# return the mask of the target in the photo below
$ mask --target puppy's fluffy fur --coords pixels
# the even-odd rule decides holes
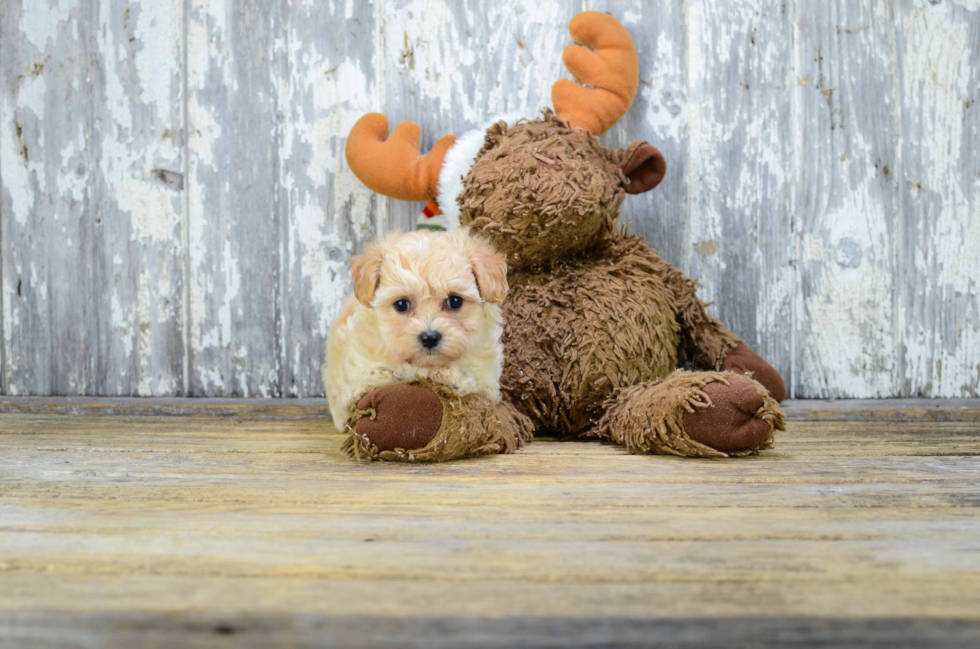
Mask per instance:
[[[377,387],[423,377],[449,386],[461,396],[478,393],[496,402],[500,399],[499,382],[503,363],[501,303],[507,292],[506,261],[485,242],[462,229],[452,233],[418,232],[390,235],[382,242],[367,245],[364,254],[352,259],[354,293],[330,328],[322,374],[333,419],[337,429],[342,431],[355,401]],[[439,342],[432,347],[433,334],[438,334]]]

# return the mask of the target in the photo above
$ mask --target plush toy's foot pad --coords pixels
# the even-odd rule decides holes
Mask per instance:
[[[782,411],[763,385],[747,376],[730,372],[691,372],[677,370],[663,379],[615,391],[604,404],[606,411],[591,434],[624,444],[630,452],[679,455],[693,457],[721,457],[750,454],[773,446],[774,430],[784,430]]]
[[[706,384],[702,389],[711,401],[708,407],[698,407],[684,414],[683,425],[689,437],[699,443],[727,454],[759,448],[766,444],[772,436],[773,426],[769,421],[756,416],[765,407],[765,398],[754,383],[743,376],[730,375],[727,383],[719,382]]]
[[[409,383],[390,385],[376,389],[361,399],[346,426],[353,434],[343,443],[342,450],[354,458],[398,462],[436,462],[489,454],[512,453],[533,439],[530,420],[505,403],[494,403],[482,396],[473,394],[461,397],[449,388],[425,379],[417,379]]]
[[[786,397],[786,391],[785,384],[779,372],[766,361],[746,345],[740,345],[729,351],[722,364],[722,370],[735,372],[741,374],[750,373],[751,377],[763,385],[768,391],[770,396],[778,402],[782,402]]]
[[[375,389],[360,400],[357,405],[360,416],[355,425],[356,434],[381,451],[410,450],[423,448],[436,436],[442,423],[443,407],[438,397],[430,390],[419,385],[409,384],[394,384]]]

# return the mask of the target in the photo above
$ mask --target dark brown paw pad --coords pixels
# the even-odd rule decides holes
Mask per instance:
[[[786,390],[784,381],[778,371],[746,345],[741,345],[729,351],[722,364],[722,370],[733,371],[742,374],[751,372],[752,378],[762,384],[768,391],[771,397],[781,403],[786,397]]]
[[[712,405],[705,408],[695,408],[694,412],[685,413],[683,420],[684,428],[690,438],[713,449],[726,453],[732,453],[757,448],[769,439],[772,431],[770,423],[754,416],[765,403],[756,385],[745,377],[733,375],[728,377],[729,384],[718,382],[707,384],[702,390],[709,396]]]
[[[381,451],[393,451],[399,448],[408,451],[423,448],[436,436],[442,423],[443,407],[438,397],[431,390],[418,385],[396,384],[375,389],[357,403],[358,410],[372,412],[374,416],[364,415],[355,424],[355,433]]]

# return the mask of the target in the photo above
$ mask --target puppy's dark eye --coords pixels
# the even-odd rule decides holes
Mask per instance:
[[[461,308],[463,304],[464,300],[460,296],[452,295],[447,298],[446,303],[447,308],[451,310],[457,310]]]
[[[408,311],[410,307],[410,302],[404,299],[400,299],[393,304],[395,310],[401,313],[404,313]]]

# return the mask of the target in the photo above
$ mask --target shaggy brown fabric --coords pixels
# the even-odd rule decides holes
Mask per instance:
[[[729,331],[715,318],[707,313],[705,304],[696,295],[697,283],[666,262],[662,262],[665,281],[674,297],[674,312],[681,325],[683,336],[678,356],[679,363],[689,363],[698,369],[711,370],[719,370],[728,351],[745,343]]]
[[[740,447],[735,443],[724,444],[727,450],[712,447],[702,442],[722,440],[733,443],[734,436],[729,428],[746,425],[744,420],[734,418],[729,422],[728,435],[721,432],[703,436],[701,441],[692,437],[685,426],[687,414],[712,406],[712,400],[706,388],[713,384],[729,386],[732,380],[751,383],[756,392],[751,397],[754,402],[760,391],[765,394],[764,388],[746,377],[721,372],[691,372],[676,370],[664,379],[619,390],[613,393],[606,401],[606,411],[595,430],[590,435],[615,441],[624,444],[630,452],[638,452],[699,457],[721,457],[750,454],[772,446],[772,431],[784,429],[782,413],[774,400],[767,396],[762,397],[762,405],[749,416],[765,424],[769,434],[743,439],[746,445]]]
[[[443,407],[437,396],[431,391],[419,385],[405,384],[395,384],[381,387],[370,392],[359,401],[355,413],[361,412],[367,415],[355,421],[355,428],[358,434],[381,451],[391,451],[397,449],[416,449],[424,447],[437,434],[443,420]]]
[[[381,451],[364,436],[353,436],[344,446],[349,452],[379,459],[444,459],[485,452],[506,452],[529,440],[532,425],[537,432],[601,437],[623,443],[632,451],[713,457],[753,453],[772,444],[772,432],[784,426],[777,402],[786,392],[779,374],[706,311],[707,306],[696,296],[696,283],[665,262],[640,239],[618,231],[617,222],[624,195],[648,191],[662,182],[667,164],[658,150],[644,141],[633,142],[625,148],[607,149],[592,135],[610,127],[627,108],[636,90],[638,60],[629,35],[613,17],[588,11],[573,19],[569,31],[577,44],[565,49],[565,62],[580,84],[566,80],[556,83],[552,97],[563,119],[546,109],[539,119],[496,124],[487,130],[484,145],[464,178],[458,201],[461,224],[483,234],[508,259],[510,292],[503,304],[505,360],[501,385],[507,406],[492,407],[476,398],[452,399],[443,389],[431,388],[444,409],[439,433],[422,449]],[[399,152],[418,142],[411,127],[392,134],[393,143],[379,144],[387,132],[387,123],[373,117],[362,124],[374,149]],[[395,196],[408,182],[401,180],[381,190]],[[699,372],[674,371],[678,365],[694,367]],[[409,167],[416,169],[430,163],[413,159]]]
[[[556,261],[550,265],[510,273],[511,293],[504,304],[505,325],[503,341],[507,355],[501,382],[505,396],[530,418],[539,430],[564,436],[579,434],[594,425],[601,415],[603,401],[613,390],[665,377],[682,361],[690,361],[705,369],[718,369],[726,351],[742,342],[707,313],[695,294],[695,284],[657,256],[640,237],[618,234],[597,244],[590,254]]]
[[[574,256],[613,230],[625,192],[624,187],[626,180],[621,168],[594,136],[585,131],[568,127],[548,110],[540,120],[522,121],[509,129],[502,122],[488,130],[485,144],[464,181],[464,191],[457,199],[461,209],[461,223],[483,233],[499,251],[505,253],[510,268],[521,268],[560,257]]]
[[[557,263],[549,268],[510,274],[511,293],[504,303],[505,328],[502,341],[507,354],[501,384],[505,396],[530,418],[540,430],[565,436],[576,434],[592,426],[600,414],[602,400],[615,389],[667,375],[676,365],[681,326],[673,316],[673,298],[660,273],[665,265],[637,238],[616,236],[589,257],[583,255]]]
[[[782,402],[786,397],[786,390],[784,381],[778,371],[746,345],[739,345],[728,352],[722,364],[722,369],[748,375],[766,387],[770,396],[778,402]]]
[[[370,394],[360,401],[365,405],[376,404],[377,409],[367,408],[355,411],[348,421],[347,428],[355,432],[343,443],[342,450],[354,458],[386,461],[419,462],[443,461],[481,455],[514,452],[532,439],[531,422],[507,403],[494,404],[480,395],[469,395],[461,398],[449,388],[423,379],[381,388],[375,391],[387,390],[388,394],[375,397]],[[376,432],[375,422],[384,418],[389,430],[398,428],[397,423],[411,421],[412,413],[419,409],[413,404],[420,402],[427,404],[423,409],[428,417],[434,410],[431,404],[433,399],[438,402],[441,412],[441,421],[437,431],[424,445],[387,448],[380,448],[367,431]],[[384,439],[394,438],[398,433],[389,434]],[[419,390],[429,393],[424,397]]]
[[[706,305],[696,295],[697,284],[661,259],[642,239],[616,231],[616,221],[625,193],[653,188],[662,178],[667,166],[660,152],[646,142],[634,142],[624,149],[607,149],[586,131],[570,129],[547,110],[541,119],[491,127],[459,199],[462,223],[483,234],[508,257],[510,294],[504,303],[506,359],[501,384],[505,398],[532,421],[538,432],[568,436],[595,433],[606,420],[608,432],[622,429],[622,441],[635,450],[696,455],[735,453],[764,447],[766,442],[751,438],[745,450],[697,429],[704,439],[726,447],[722,452],[685,434],[679,408],[693,399],[709,403],[707,393],[689,382],[703,380],[707,385],[718,381],[692,374],[657,384],[682,363],[701,370],[720,371],[731,351],[745,344],[706,311]],[[626,434],[640,424],[616,428],[607,410],[615,406],[619,418],[625,417],[621,398],[641,417],[661,412],[664,434],[656,439]],[[748,424],[761,437],[762,424]],[[765,422],[767,440],[773,427]]]

